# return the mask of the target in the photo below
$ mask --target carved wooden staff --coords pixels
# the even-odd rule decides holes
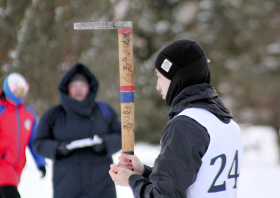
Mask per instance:
[[[118,29],[119,60],[120,84],[120,91],[121,113],[122,139],[122,152],[133,155],[134,153],[134,97],[133,74],[133,54],[132,25],[132,21],[117,21],[115,22],[88,22],[74,23],[74,29],[78,30],[95,29]]]

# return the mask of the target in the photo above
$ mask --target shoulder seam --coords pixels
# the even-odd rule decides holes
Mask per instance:
[[[36,113],[35,112],[32,108],[28,106],[24,106],[24,109],[34,116],[35,117],[36,117]]]

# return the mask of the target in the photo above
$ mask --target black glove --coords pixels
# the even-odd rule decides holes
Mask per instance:
[[[106,155],[107,153],[106,148],[104,144],[104,142],[101,142],[103,143],[93,145],[92,147],[91,145],[91,150],[96,154]]]
[[[58,157],[62,157],[67,156],[72,152],[66,148],[66,145],[70,143],[68,142],[62,142],[57,146],[56,151],[56,156]]]
[[[41,178],[45,177],[46,173],[46,168],[44,166],[40,166],[42,167],[39,167],[39,169],[41,173]]]

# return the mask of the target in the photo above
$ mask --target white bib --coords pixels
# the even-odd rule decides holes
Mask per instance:
[[[187,116],[193,119],[206,128],[210,136],[210,143],[206,153],[205,154],[202,159],[202,164],[199,170],[196,180],[186,191],[187,198],[237,198],[237,190],[239,174],[240,171],[241,157],[243,150],[243,144],[239,126],[232,120],[227,124],[222,122],[213,114],[206,110],[198,108],[189,108],[184,110],[176,116]]]

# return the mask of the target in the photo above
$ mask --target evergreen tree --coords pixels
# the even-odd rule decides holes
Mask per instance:
[[[211,83],[232,111],[236,120],[240,123],[264,124],[272,126],[276,129],[278,139],[280,156],[280,140],[278,131],[280,122],[279,55],[280,0],[231,0],[219,1],[205,0],[201,1],[165,0],[59,0],[24,0],[20,1],[10,0],[0,0],[0,59],[2,69],[0,75],[2,79],[9,73],[14,71],[22,73],[28,80],[31,88],[27,100],[28,104],[34,108],[39,116],[50,106],[59,102],[57,88],[59,82],[63,74],[76,62],[81,62],[87,65],[94,73],[100,83],[98,98],[106,101],[120,112],[118,44],[117,30],[73,30],[74,22],[133,21],[134,61],[135,111],[136,133],[136,140],[158,144],[162,129],[168,118],[169,109],[156,91],[156,78],[154,74],[154,62],[158,52],[169,43],[179,39],[188,39],[197,41],[205,51],[207,57],[211,60],[210,65],[212,76]]]

